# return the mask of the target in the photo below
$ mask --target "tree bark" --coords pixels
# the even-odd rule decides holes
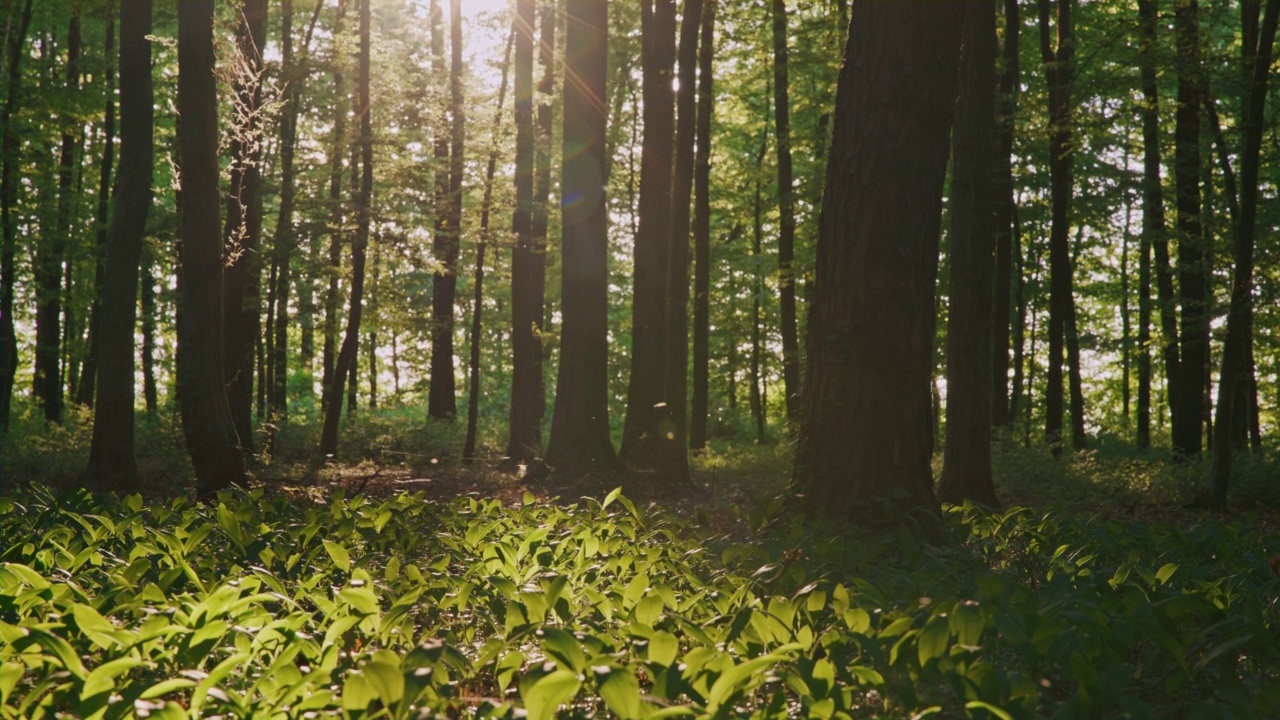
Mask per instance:
[[[121,160],[115,195],[116,205],[106,245],[99,324],[99,386],[94,411],[93,433],[85,486],[106,491],[132,491],[139,485],[134,454],[135,363],[134,344],[139,268],[152,192],[154,156],[153,141],[153,100],[150,41],[152,26],[151,0],[121,0],[120,85],[121,115]]]
[[[333,387],[326,409],[319,450],[322,456],[336,455],[339,424],[342,409],[344,384],[356,366],[359,334],[362,314],[366,250],[369,238],[372,210],[371,206],[373,183],[372,151],[373,147],[370,96],[370,0],[363,0],[359,5],[359,47],[357,81],[357,103],[360,126],[360,140],[361,176],[356,209],[356,227],[352,245],[352,275],[349,317],[344,339],[336,361],[333,376]],[[352,378],[351,388],[356,384]]]
[[[461,79],[456,76],[460,70],[446,75],[444,49],[443,14],[437,0],[431,0],[431,40],[433,73],[440,83],[448,82],[454,119],[453,126],[446,130],[446,113],[439,112],[434,146],[435,172],[435,230],[433,242],[433,255],[444,269],[434,274],[432,289],[432,343],[428,400],[428,417],[439,420],[449,420],[456,416],[453,338],[458,250],[457,229],[454,225],[454,207],[457,194],[454,190],[455,163],[461,164],[461,144],[455,137],[461,113]],[[451,139],[457,146],[459,158],[451,158]],[[460,32],[455,51],[460,56]]]
[[[280,122],[280,203],[274,235],[276,275],[274,305],[272,352],[268,359],[272,380],[267,395],[267,418],[272,425],[288,416],[288,351],[289,303],[292,256],[297,245],[293,215],[295,202],[295,178],[294,163],[298,116],[301,102],[300,84],[305,81],[305,74],[298,72],[294,55],[293,40],[293,0],[281,0],[281,75],[284,85],[281,101],[283,110]]]
[[[504,55],[497,105],[493,121],[492,134],[493,139],[487,163],[482,199],[473,280],[473,303],[469,343],[469,375],[467,428],[461,462],[470,465],[476,457],[481,363],[481,339],[483,304],[484,265],[489,232],[493,185],[501,138],[501,118],[507,90],[512,48],[518,29],[514,27],[508,38]]]
[[[7,64],[8,74],[7,96],[0,114],[0,211],[0,433],[9,430],[12,395],[18,360],[15,322],[13,317],[16,268],[16,252],[17,230],[15,217],[20,181],[18,175],[21,151],[19,134],[15,128],[14,112],[23,94],[21,86],[21,62],[32,17],[32,0],[27,0],[23,6],[18,29],[9,40]]]
[[[345,1],[339,0],[334,26],[333,63],[333,76],[336,100],[334,104],[333,141],[328,160],[330,165],[328,198],[330,206],[329,241],[327,256],[327,284],[324,297],[325,316],[323,326],[322,357],[322,383],[321,408],[328,408],[336,381],[335,371],[338,332],[342,307],[339,283],[341,272],[341,236],[343,229],[344,210],[342,200],[343,158],[347,145],[347,130],[348,114],[346,81],[338,58],[342,45],[339,39],[343,32]]]
[[[181,159],[181,194],[182,237],[180,255],[177,374],[179,404],[184,434],[196,475],[196,494],[203,498],[229,486],[246,484],[247,476],[223,381],[223,249],[219,226],[219,165],[217,153],[218,117],[214,41],[214,0],[184,0],[178,7],[178,108],[182,121],[177,129]]]
[[[60,363],[63,268],[71,231],[75,168],[80,144],[76,120],[64,117],[59,121],[63,127],[61,135],[61,151],[58,169],[58,190],[55,222],[53,228],[46,228],[41,242],[37,242],[34,263],[36,306],[36,318],[34,395],[47,422],[60,423],[62,418],[63,382]],[[75,12],[70,20],[67,37],[66,87],[69,96],[79,91],[79,70],[81,50],[81,26],[79,14]]]
[[[542,456],[541,429],[543,410],[541,332],[542,320],[542,298],[537,295],[539,270],[546,255],[537,253],[534,243],[534,183],[535,147],[534,89],[533,75],[536,6],[535,0],[518,0],[514,52],[514,100],[516,136],[515,175],[515,209],[513,220],[516,243],[512,253],[512,379],[507,456],[510,460],[532,464]]]
[[[573,476],[614,470],[616,461],[609,434],[608,409],[607,281],[608,273],[607,205],[603,179],[606,173],[605,138],[607,127],[605,106],[608,29],[606,0],[566,0],[566,79],[564,85],[562,196],[573,200],[562,203],[562,297],[575,299],[562,307],[561,344],[554,412],[546,459],[560,474]]]
[[[1020,87],[1019,57],[1021,19],[1017,0],[1004,0],[1004,34],[995,99],[996,160],[993,180],[995,265],[994,272],[992,346],[992,425],[998,428],[1005,428],[1012,424],[1017,412],[1012,406],[1009,389],[1011,297],[1014,291],[1012,275],[1013,255],[1016,251],[1012,243],[1015,202],[1012,171],[1012,162],[1015,115]]]
[[[938,496],[945,502],[958,503],[969,500],[993,507],[999,506],[993,483],[991,461],[992,393],[991,354],[994,232],[993,197],[993,154],[996,149],[993,75],[996,55],[995,9],[991,0],[972,0],[965,3],[959,89],[953,133],[950,217],[950,311],[948,317],[946,370],[947,384],[946,427],[944,461]]]
[[[714,31],[717,0],[707,0],[703,6],[699,57],[694,184],[695,201],[693,222],[694,250],[693,370],[689,439],[690,449],[705,449],[708,433],[709,375],[710,219],[710,175],[711,121],[714,105],[713,85]]]
[[[1243,146],[1240,161],[1240,213],[1234,228],[1234,264],[1231,295],[1214,427],[1211,478],[1208,500],[1212,507],[1225,510],[1231,476],[1234,450],[1232,441],[1233,405],[1237,400],[1237,388],[1247,380],[1246,353],[1249,309],[1252,300],[1255,238],[1259,195],[1259,169],[1267,90],[1277,25],[1280,20],[1280,0],[1268,0],[1255,47],[1245,47],[1246,57],[1252,61],[1252,71],[1247,91]]]
[[[767,425],[764,393],[761,388],[762,374],[762,358],[761,303],[763,293],[762,262],[763,225],[762,188],[763,161],[768,149],[768,120],[770,99],[765,98],[765,123],[761,135],[761,145],[755,159],[755,183],[753,201],[753,225],[751,265],[752,279],[751,287],[752,307],[750,336],[751,348],[749,363],[749,384],[748,401],[756,429],[756,444],[765,444]]]
[[[231,146],[231,183],[224,234],[227,257],[223,295],[224,345],[224,376],[227,397],[242,449],[247,455],[255,452],[253,433],[253,373],[256,345],[260,338],[261,310],[259,279],[261,268],[260,248],[262,224],[260,114],[262,103],[262,50],[265,44],[267,9],[267,0],[244,0],[236,35],[237,51],[234,92],[239,121],[234,128]]]
[[[880,500],[936,517],[939,507],[933,492],[930,384],[933,366],[934,294],[943,187],[956,85],[963,5],[883,0],[860,0],[852,4],[849,36],[837,89],[835,117],[819,226],[815,283],[809,321],[804,411],[796,463],[796,480],[806,491],[806,509],[811,516],[838,519],[883,517]]]
[[[155,280],[153,276],[154,259],[152,251],[143,243],[140,276],[140,300],[142,347],[140,356],[143,378],[144,405],[148,417],[154,418],[158,411],[158,392],[155,368],[156,342],[156,303]]]
[[[674,143],[674,114],[673,75],[675,56],[676,15],[675,0],[642,0],[643,137],[637,235],[635,241],[631,368],[620,460],[634,468],[664,476],[662,443],[666,442],[663,425],[668,419],[665,404],[665,301],[671,230],[669,214],[672,200],[672,163]]]
[[[786,412],[789,422],[797,419],[800,387],[799,350],[797,335],[794,260],[795,213],[790,128],[787,32],[788,28],[787,13],[785,0],[772,0],[772,37],[773,45],[776,143],[778,166],[779,240],[779,302],[783,357],[783,374]]]
[[[1198,458],[1202,452],[1204,399],[1209,357],[1209,250],[1201,219],[1200,176],[1201,172],[1200,141],[1201,70],[1200,65],[1198,0],[1175,0],[1175,29],[1177,40],[1178,106],[1175,117],[1175,161],[1179,294],[1181,309],[1180,366],[1175,389],[1179,399],[1174,407],[1172,437],[1174,456],[1183,459]]]

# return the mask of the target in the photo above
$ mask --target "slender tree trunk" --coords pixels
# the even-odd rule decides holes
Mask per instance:
[[[996,158],[993,179],[995,257],[992,314],[993,319],[992,336],[992,425],[998,428],[1009,427],[1016,415],[1011,406],[1009,387],[1010,321],[1010,299],[1013,292],[1012,266],[1015,250],[1012,245],[1014,207],[1015,203],[1012,170],[1014,120],[1020,85],[1019,53],[1021,22],[1018,0],[1003,0],[1004,32],[995,99]]]
[[[756,442],[762,445],[766,439],[765,397],[761,388],[762,366],[761,304],[763,290],[762,267],[762,242],[763,234],[761,177],[763,170],[763,162],[768,146],[768,126],[769,102],[766,98],[765,110],[766,124],[762,131],[761,146],[756,156],[755,171],[755,186],[753,202],[752,280],[751,350],[749,368],[749,405],[756,428]]]
[[[363,0],[359,5],[359,48],[357,86],[360,133],[361,178],[356,210],[356,228],[352,246],[352,276],[349,319],[344,339],[335,364],[333,386],[326,409],[319,450],[321,456],[336,455],[339,424],[343,399],[344,382],[357,363],[358,340],[362,311],[366,249],[369,237],[372,211],[371,204],[373,184],[372,151],[373,147],[370,96],[370,0]]]
[[[144,403],[147,415],[154,418],[158,411],[158,392],[155,368],[156,342],[156,302],[155,281],[153,272],[154,260],[152,251],[143,243],[140,276],[140,300],[142,345],[140,358],[143,377]]]
[[[328,157],[330,166],[328,199],[330,207],[329,240],[327,258],[327,286],[324,297],[325,316],[323,326],[322,361],[322,384],[321,407],[328,409],[333,388],[337,385],[335,371],[338,332],[342,307],[339,283],[341,272],[341,239],[343,230],[344,210],[342,200],[343,158],[347,145],[347,89],[341,63],[338,58],[342,44],[339,39],[342,34],[346,0],[339,0],[334,28],[333,61],[333,77],[335,90],[333,144]]]
[[[17,231],[15,215],[20,181],[18,174],[21,157],[20,139],[15,124],[14,112],[23,94],[21,84],[21,62],[32,17],[32,0],[26,0],[19,22],[18,31],[11,36],[7,52],[8,83],[6,100],[0,114],[0,433],[9,428],[12,393],[18,360],[15,322],[13,317],[16,268],[16,249]]]
[[[182,119],[178,129],[181,164],[181,204],[182,234],[180,255],[178,335],[178,396],[184,433],[196,475],[196,494],[202,498],[231,485],[245,485],[248,477],[224,387],[222,327],[223,245],[219,230],[219,187],[217,87],[214,72],[214,0],[184,0],[178,7],[178,110]]]
[[[667,438],[661,427],[667,418],[665,388],[666,290],[671,230],[669,216],[672,198],[672,163],[674,143],[674,114],[673,75],[675,56],[676,0],[642,0],[643,143],[637,232],[635,246],[631,368],[621,451],[621,461],[635,468],[663,474],[661,445]]]
[[[535,0],[518,0],[514,52],[514,96],[516,139],[515,174],[515,209],[513,224],[516,240],[512,255],[512,379],[507,456],[511,461],[533,464],[541,455],[541,425],[543,405],[540,329],[542,322],[542,300],[534,294],[537,289],[537,268],[546,256],[538,254],[534,246],[534,192],[535,136],[533,64],[534,60]]]
[[[1247,91],[1247,105],[1244,120],[1244,139],[1240,162],[1240,214],[1234,228],[1234,263],[1230,309],[1227,321],[1227,336],[1224,346],[1214,433],[1211,478],[1208,499],[1210,506],[1221,509],[1226,507],[1233,462],[1232,425],[1233,404],[1237,401],[1236,388],[1246,381],[1246,333],[1250,332],[1247,322],[1253,287],[1254,245],[1257,219],[1259,168],[1269,74],[1280,13],[1280,0],[1267,0],[1265,12],[1255,46],[1245,48],[1246,58],[1252,61],[1252,72]]]
[[[235,128],[231,146],[231,183],[224,234],[227,258],[223,296],[224,346],[224,377],[228,402],[243,451],[251,455],[255,450],[253,435],[253,373],[256,345],[260,338],[261,306],[259,283],[262,218],[259,123],[258,118],[262,104],[262,50],[265,43],[267,12],[267,0],[244,0],[237,30],[237,58],[234,94],[240,120]]]
[[[838,81],[832,138],[819,226],[815,285],[808,323],[805,399],[796,462],[796,480],[806,491],[806,511],[813,516],[840,519],[876,517],[882,499],[905,509],[936,515],[939,508],[933,492],[930,390],[933,360],[935,278],[930,270],[936,263],[952,112],[957,90],[957,69],[964,4],[923,5],[892,0],[859,0],[853,4],[845,59]]]
[[[564,476],[608,472],[617,465],[609,435],[608,410],[607,280],[608,276],[607,200],[602,182],[608,160],[604,154],[607,123],[605,104],[608,30],[606,0],[567,0],[565,83],[564,87],[562,197],[579,198],[575,203],[562,203],[562,297],[575,299],[562,307],[561,343],[554,411],[546,461]]]
[[[1201,222],[1200,176],[1201,172],[1200,143],[1200,106],[1201,102],[1198,0],[1175,0],[1175,27],[1177,42],[1178,106],[1175,118],[1176,126],[1175,164],[1179,291],[1182,317],[1180,343],[1180,369],[1174,391],[1179,397],[1174,409],[1172,438],[1175,458],[1190,459],[1199,457],[1202,451],[1204,394],[1208,370],[1209,324],[1208,245]]]
[[[714,31],[717,0],[707,0],[703,6],[699,57],[694,186],[695,202],[693,222],[694,250],[693,370],[690,432],[690,448],[697,450],[705,448],[708,434],[710,279],[710,174],[711,122],[714,105],[713,85]]]
[[[785,0],[772,0],[772,34],[774,69],[775,120],[777,139],[779,220],[779,299],[783,357],[783,375],[787,417],[790,422],[797,420],[800,387],[799,350],[797,335],[794,260],[795,214],[790,128],[787,31],[788,24]]]
[[[1057,0],[1056,49],[1050,46],[1050,0],[1038,0],[1041,56],[1047,70],[1050,111],[1050,160],[1052,205],[1050,239],[1050,301],[1049,356],[1046,395],[1046,439],[1055,455],[1061,453],[1064,406],[1063,367],[1064,343],[1068,353],[1077,358],[1075,362],[1068,358],[1070,367],[1078,367],[1078,348],[1074,331],[1074,306],[1072,268],[1068,239],[1072,185],[1071,76],[1073,69],[1074,43],[1070,0]],[[1082,449],[1084,438],[1075,432],[1077,425],[1083,430],[1083,407],[1076,407],[1077,393],[1072,391],[1073,436],[1077,449]],[[1078,375],[1077,371],[1069,371],[1074,389]]]
[[[703,6],[702,0],[685,0],[681,22],[678,55],[677,121],[673,163],[670,245],[667,263],[666,316],[664,391],[668,421],[668,442],[662,443],[662,466],[672,479],[687,480],[689,476],[688,449],[688,410],[690,215],[695,166],[697,49]]]
[[[300,84],[305,81],[305,74],[298,72],[293,47],[293,11],[292,0],[281,0],[281,75],[284,80],[280,126],[280,203],[274,235],[276,275],[275,286],[272,353],[268,359],[272,381],[268,389],[267,416],[272,425],[288,416],[288,352],[289,302],[292,257],[297,244],[294,225],[295,183],[294,161],[298,118],[301,101]]]
[[[434,275],[432,289],[432,340],[428,408],[429,417],[439,420],[448,420],[456,417],[453,338],[458,248],[458,236],[454,221],[455,192],[454,187],[454,165],[462,162],[459,124],[461,116],[460,32],[450,34],[457,37],[453,54],[459,57],[457,70],[447,75],[445,67],[443,16],[438,0],[431,0],[431,38],[433,73],[442,86],[448,78],[454,126],[446,130],[446,113],[439,112],[434,147],[435,171],[435,230],[433,242],[433,253],[443,265],[443,270]],[[455,139],[459,157],[451,159],[450,140]]]
[[[377,343],[378,335],[376,329],[378,318],[379,308],[378,290],[381,268],[381,255],[379,238],[375,235],[372,239],[373,247],[373,268],[369,296],[369,319],[366,323],[369,327],[366,337],[366,354],[368,366],[368,409],[373,410],[378,407],[378,374]]]
[[[62,303],[63,267],[70,241],[75,171],[80,143],[76,120],[63,116],[58,174],[58,191],[55,225],[36,246],[37,250],[34,265],[36,300],[35,396],[42,409],[46,421],[57,423],[62,419],[63,392],[61,367]],[[78,11],[74,11],[69,24],[67,39],[66,88],[69,95],[79,92],[79,70],[81,50],[81,25]]]
[[[103,71],[107,99],[106,108],[102,114],[102,157],[98,163],[98,211],[96,225],[97,242],[94,251],[93,286],[93,305],[89,312],[89,349],[80,368],[80,381],[76,388],[76,403],[92,408],[98,373],[98,346],[101,341],[99,326],[101,322],[103,285],[107,266],[107,225],[110,221],[111,199],[111,174],[116,154],[116,78],[114,58],[116,41],[115,13],[107,10],[107,37],[102,49],[107,61]]]
[[[143,249],[147,217],[152,198],[153,163],[153,101],[150,42],[152,11],[150,0],[121,0],[120,87],[121,113],[121,165],[115,193],[116,206],[107,240],[99,322],[99,386],[94,411],[93,434],[85,485],[106,491],[128,491],[137,487],[138,479],[134,453],[135,362],[134,337],[140,256]]]
[[[1127,430],[1131,418],[1131,384],[1133,347],[1132,336],[1132,314],[1130,304],[1130,294],[1132,286],[1130,264],[1132,197],[1128,187],[1123,187],[1124,201],[1123,199],[1124,218],[1121,234],[1120,278],[1121,288],[1121,386],[1123,423]],[[1124,167],[1129,168],[1129,149],[1126,145],[1123,157]]]
[[[469,375],[467,429],[462,456],[462,463],[470,465],[476,457],[480,385],[484,266],[489,233],[493,185],[501,138],[501,119],[507,90],[512,48],[518,28],[513,27],[506,44],[501,74],[501,80],[492,130],[493,139],[488,158],[482,197],[476,256],[473,278],[473,303],[469,344]]]
[[[991,461],[992,392],[991,355],[994,229],[993,154],[996,150],[993,76],[996,54],[995,5],[989,0],[969,0],[965,5],[958,99],[953,133],[950,217],[950,311],[948,317],[946,371],[948,396],[944,462],[938,493],[943,501],[957,503],[969,500],[995,507],[998,503],[993,483]],[[1007,284],[1002,290],[1007,297]]]
[[[1024,254],[1021,245],[1021,235],[1016,204],[1014,204],[1011,232],[1011,252],[1013,256],[1014,276],[1014,303],[1016,316],[1012,331],[1013,359],[1013,374],[1010,397],[1007,409],[1008,427],[1012,430],[1014,423],[1019,416],[1019,410],[1025,403],[1023,389],[1025,373],[1025,327],[1028,310],[1025,288],[1026,284]]]

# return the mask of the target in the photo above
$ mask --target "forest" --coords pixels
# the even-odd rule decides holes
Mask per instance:
[[[593,718],[1276,718],[1280,705],[1280,99],[1275,91],[1280,0],[3,0],[0,4],[0,718]]]

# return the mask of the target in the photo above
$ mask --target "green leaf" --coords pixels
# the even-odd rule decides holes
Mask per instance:
[[[379,653],[380,657],[367,663],[361,671],[384,705],[389,707],[400,701],[404,695],[405,685],[404,677],[398,661],[392,662],[393,654],[384,651]]]
[[[367,587],[346,587],[339,591],[338,596],[354,608],[358,612],[365,615],[375,615],[379,612],[377,596]]]
[[[629,582],[624,591],[623,596],[623,601],[624,607],[630,607],[638,603],[648,589],[650,582],[648,576],[643,573],[639,573]]]
[[[342,708],[347,711],[362,711],[368,708],[369,704],[378,699],[378,692],[366,676],[359,672],[348,675],[343,685],[342,696]]]
[[[553,718],[561,705],[572,700],[576,695],[581,686],[578,674],[572,671],[561,669],[550,673],[536,681],[530,688],[523,698],[528,720],[549,720]]]
[[[80,693],[80,700],[84,701],[98,694],[109,691],[113,688],[115,679],[127,673],[134,668],[149,664],[144,661],[129,657],[121,657],[104,663],[89,673],[85,680]]]
[[[677,638],[669,632],[663,631],[657,631],[650,637],[647,650],[648,660],[662,666],[670,666],[675,660],[679,651],[679,643]]]
[[[1179,566],[1173,563],[1165,563],[1155,574],[1156,579],[1161,585],[1166,584],[1169,579],[1177,570]]]
[[[350,556],[347,550],[342,546],[328,540],[323,540],[322,542],[325,549],[336,567],[345,572],[350,572]]]
[[[623,487],[619,486],[607,494],[601,503],[601,510],[605,509],[617,499],[621,493]]]
[[[924,666],[930,661],[945,654],[950,636],[948,619],[940,615],[936,615],[927,622],[918,639],[918,653],[920,666]]]
[[[957,604],[950,617],[950,631],[955,634],[959,644],[969,646],[975,646],[979,643],[985,622],[983,611],[975,601],[963,601]]]
[[[1006,711],[992,704],[982,701],[974,700],[966,703],[965,706],[966,711],[978,709],[985,710],[1001,720],[1013,720],[1013,716]],[[967,712],[968,716],[973,717],[973,713]]]
[[[196,681],[186,678],[171,678],[158,683],[145,690],[139,697],[145,700],[157,698],[176,691],[196,686]]]
[[[80,603],[74,603],[72,607],[72,614],[81,632],[100,648],[107,650],[119,643],[112,635],[116,628],[94,608]]]
[[[574,671],[580,673],[586,670],[586,658],[577,639],[571,633],[559,628],[545,628],[541,630],[543,638],[543,648],[547,654]]]
[[[0,665],[0,705],[5,706],[9,705],[10,695],[25,673],[25,665],[19,662],[7,661]]]
[[[640,717],[642,712],[639,683],[635,676],[629,669],[612,666],[602,666],[593,669],[599,688],[599,694],[611,711],[624,720]]]

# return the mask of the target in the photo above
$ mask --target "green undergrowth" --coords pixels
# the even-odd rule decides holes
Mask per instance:
[[[0,712],[3,717],[460,717],[783,718],[1272,717],[1280,702],[1280,641],[1275,628],[1280,582],[1267,563],[1280,545],[1258,522],[1209,520],[1182,529],[1019,509],[992,514],[970,507],[950,507],[945,518],[953,542],[936,547],[918,545],[910,533],[813,531],[779,516],[759,515],[751,532],[714,536],[660,509],[637,507],[616,492],[572,506],[460,498],[444,506],[410,494],[382,501],[338,495],[325,506],[260,493],[224,493],[207,506],[180,499],[155,504],[26,490],[0,500]]]

